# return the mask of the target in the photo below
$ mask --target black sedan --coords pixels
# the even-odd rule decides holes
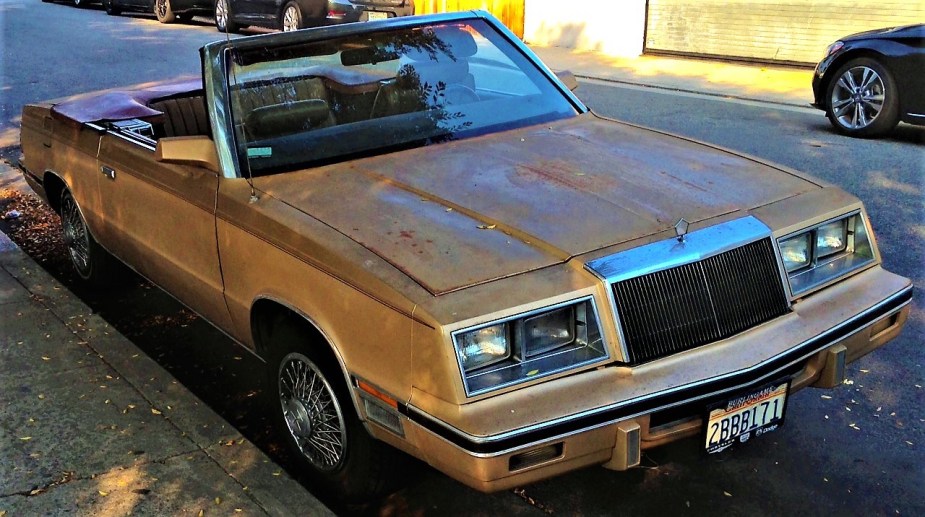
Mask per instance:
[[[828,118],[838,131],[849,136],[866,137],[880,136],[892,130],[899,121],[925,126],[925,25],[919,25],[882,29],[847,36],[829,46],[824,57],[816,66],[813,82],[814,98],[813,106],[826,112]]]
[[[102,0],[102,4],[107,13],[111,15],[117,15],[124,11],[153,13],[161,23],[171,23],[177,20],[187,21],[197,14],[209,14],[213,7],[213,0]]]
[[[360,21],[367,21],[413,15],[415,10],[413,0],[215,0],[215,21],[217,29],[222,32],[236,32],[239,28],[250,25],[255,25],[288,31],[317,26]]]

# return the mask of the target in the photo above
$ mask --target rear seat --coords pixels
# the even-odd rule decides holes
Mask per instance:
[[[192,96],[164,99],[151,103],[150,107],[164,114],[163,129],[163,136],[171,137],[178,136],[193,136],[202,135],[211,137],[211,128],[203,95]]]

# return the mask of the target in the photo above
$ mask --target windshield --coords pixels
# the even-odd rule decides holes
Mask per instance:
[[[238,156],[254,176],[281,172],[354,158],[447,141],[574,116],[576,108],[530,61],[484,21],[474,20],[347,36],[335,39],[251,50],[235,50],[229,78],[232,117]]]

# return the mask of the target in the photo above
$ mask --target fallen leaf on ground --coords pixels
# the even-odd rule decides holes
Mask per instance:
[[[25,441],[31,440],[32,438],[31,436],[27,436],[25,437],[21,437],[20,440]]]
[[[157,415],[161,415],[162,413],[162,412],[155,408],[151,408],[151,410],[152,414]]]
[[[98,491],[98,492],[100,496],[105,497],[109,495],[109,493],[101,490]]]
[[[726,491],[723,492],[724,496],[731,497],[732,497],[732,494]]]
[[[496,228],[497,225],[496,224],[493,224],[489,225],[480,225],[476,228],[484,230],[488,230]]]

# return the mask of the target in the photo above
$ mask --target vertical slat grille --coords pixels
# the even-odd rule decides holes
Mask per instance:
[[[696,262],[614,283],[613,288],[631,364],[637,364],[726,338],[785,313],[788,306],[771,239],[763,239]]]

